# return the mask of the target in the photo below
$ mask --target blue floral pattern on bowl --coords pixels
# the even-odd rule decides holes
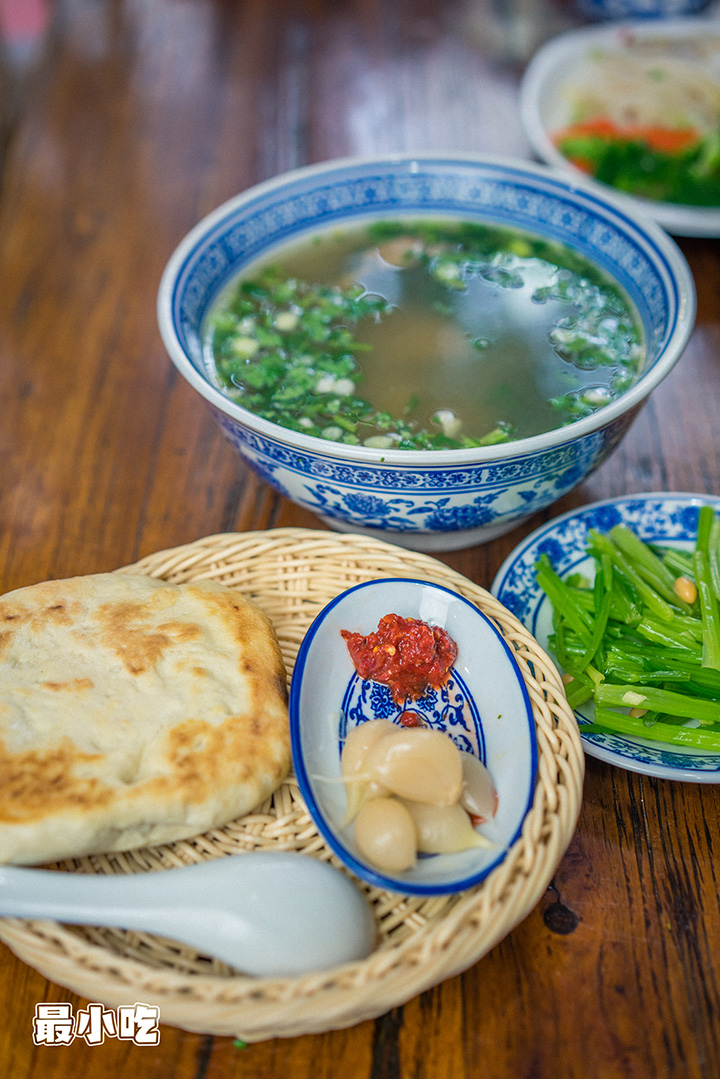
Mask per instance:
[[[523,541],[504,562],[494,580],[491,591],[534,635],[542,647],[547,649],[551,627],[551,605],[537,585],[534,568],[540,554],[546,553],[559,574],[564,577],[572,573],[593,574],[593,561],[584,553],[590,529],[606,532],[617,524],[625,524],[646,541],[691,548],[696,536],[699,507],[704,503],[711,504],[720,513],[720,498],[709,495],[685,493],[659,493],[634,495],[595,503],[561,516],[540,527]],[[589,755],[629,770],[659,777],[700,782],[720,782],[720,755],[682,748],[668,748],[648,740],[633,739],[612,733],[582,734],[582,724],[593,720],[592,704],[576,710],[585,751]]]
[[[420,699],[406,701],[401,705],[396,704],[387,686],[362,678],[356,674],[351,677],[342,700],[339,728],[339,746],[343,744],[350,729],[372,719],[387,719],[400,724],[402,714],[407,711],[418,713],[424,726],[447,733],[461,750],[471,753],[485,763],[486,759],[482,722],[476,702],[461,676],[456,670],[452,670],[446,682],[439,688],[429,687]]]
[[[421,468],[410,464],[370,466],[333,460],[316,451],[286,446],[282,441],[249,431],[218,411],[215,417],[228,440],[270,485],[340,529],[376,531],[380,537],[401,542],[406,535],[417,541],[419,534],[426,534],[425,546],[431,547],[433,534],[442,537],[438,548],[455,546],[451,537],[459,533],[460,545],[492,538],[516,526],[521,520],[549,506],[572,489],[610,453],[634,419],[636,408],[582,440],[570,437],[564,445],[486,464]]]
[[[174,364],[209,404],[228,441],[262,478],[285,496],[313,512],[337,529],[367,532],[417,549],[448,550],[495,538],[556,501],[583,480],[617,445],[653,386],[667,374],[683,350],[694,321],[695,292],[688,266],[672,240],[653,223],[635,219],[612,201],[537,165],[493,158],[427,155],[371,160],[346,160],[300,169],[258,186],[223,205],[201,222],[178,247],[165,270],[158,298],[158,317],[162,336]],[[642,378],[621,399],[561,430],[495,447],[447,451],[382,450],[330,442],[281,428],[249,413],[221,393],[202,345],[205,318],[217,295],[242,268],[271,249],[316,228],[400,215],[441,215],[479,219],[534,232],[571,245],[605,269],[627,291],[640,313],[649,350]]]

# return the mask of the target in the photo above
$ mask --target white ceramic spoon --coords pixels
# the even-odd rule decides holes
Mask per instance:
[[[331,865],[295,852],[260,851],[221,858],[186,867],[140,874],[101,876],[10,866],[0,867],[0,915],[25,918],[48,918],[61,922],[142,930],[157,933],[193,946],[203,954],[219,958],[243,973],[263,977],[299,975],[367,957],[375,943],[375,923],[368,903],[351,880]]]

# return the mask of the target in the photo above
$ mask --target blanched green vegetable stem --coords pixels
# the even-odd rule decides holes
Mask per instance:
[[[594,723],[583,725],[583,732],[607,731],[720,752],[720,521],[709,504],[699,509],[697,539],[692,552],[646,542],[624,525],[617,525],[604,534],[591,529],[585,549],[595,562],[595,580],[561,579],[544,552],[536,563],[536,579],[553,608],[553,630],[550,643],[566,676],[568,701],[575,710],[592,701],[595,707]]]

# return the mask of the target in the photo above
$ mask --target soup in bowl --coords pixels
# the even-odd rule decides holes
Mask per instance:
[[[541,166],[486,157],[417,155],[331,162],[294,171],[250,189],[212,212],[181,243],[166,266],[158,296],[159,326],[173,363],[208,403],[230,443],[266,481],[337,529],[369,533],[416,549],[449,550],[492,539],[561,497],[585,478],[617,444],[648,395],[679,360],[693,326],[696,300],[691,274],[676,244],[652,222],[628,216],[618,204]]]

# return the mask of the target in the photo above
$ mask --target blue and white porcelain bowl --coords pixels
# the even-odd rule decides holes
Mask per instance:
[[[632,18],[663,19],[697,14],[708,7],[710,0],[577,0],[577,7],[585,16],[595,19],[625,19]]]
[[[228,440],[265,481],[336,529],[368,534],[418,550],[450,550],[471,546],[503,534],[574,489],[615,448],[650,392],[671,371],[684,349],[696,318],[693,276],[677,246],[657,225],[573,179],[540,165],[497,158],[425,155],[339,160],[290,172],[243,192],[208,215],[183,240],[166,265],[158,295],[158,321],[163,341],[178,370],[208,403]],[[400,215],[443,216],[479,220],[523,229],[572,246],[615,278],[635,303],[643,324],[648,349],[644,372],[632,388],[593,415],[556,430],[496,446],[448,451],[388,450],[337,443],[287,430],[256,416],[225,396],[217,386],[202,346],[206,315],[221,290],[246,266],[278,246],[321,227],[352,224]]]

